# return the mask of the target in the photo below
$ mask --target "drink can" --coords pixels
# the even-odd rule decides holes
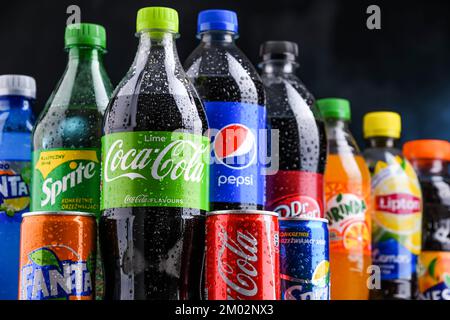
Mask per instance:
[[[278,216],[275,212],[252,210],[236,210],[234,211],[219,211],[208,213],[206,221],[206,262],[205,266],[206,280],[206,298],[210,300],[279,300],[279,249]]]
[[[95,292],[94,288],[96,243],[96,223],[94,214],[79,212],[31,212],[23,215],[23,220],[21,226],[19,291],[19,300],[92,300]]]
[[[319,218],[283,218],[279,220],[280,236],[280,276],[282,300],[329,300],[330,294],[329,253],[329,244],[327,220]]]

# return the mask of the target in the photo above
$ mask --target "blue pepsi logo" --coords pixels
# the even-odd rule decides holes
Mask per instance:
[[[229,168],[240,170],[247,168],[255,163],[257,153],[256,138],[253,132],[247,127],[241,124],[229,124],[221,129],[216,135],[213,144],[213,148],[215,159],[221,164]]]

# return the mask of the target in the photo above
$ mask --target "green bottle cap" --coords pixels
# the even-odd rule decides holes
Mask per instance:
[[[137,14],[136,28],[137,32],[150,29],[157,29],[163,31],[169,32],[178,33],[179,27],[178,14],[176,10],[170,8],[162,7],[146,7],[140,9]]]
[[[68,25],[65,30],[65,48],[69,48],[72,46],[80,45],[93,46],[101,47],[102,49],[106,49],[106,32],[104,27],[100,25],[87,23],[77,23]]]
[[[327,98],[325,99],[319,99],[316,103],[322,115],[326,119],[339,119],[348,121],[351,118],[350,103],[347,99],[333,98]]]

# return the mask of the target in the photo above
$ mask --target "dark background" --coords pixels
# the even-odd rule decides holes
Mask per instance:
[[[430,138],[450,139],[450,1],[408,1],[290,0],[239,0],[165,0],[133,0],[123,1],[101,0],[82,1],[70,0],[16,0],[12,1],[2,1],[0,13],[0,74],[11,73],[23,73],[35,77],[38,85],[38,98],[35,110],[36,114],[41,110],[64,70],[66,62],[66,54],[63,49],[64,30],[67,18],[66,9],[72,3],[81,6],[81,22],[91,22],[103,24],[106,28],[108,53],[105,59],[105,64],[114,85],[118,83],[131,65],[137,46],[137,40],[134,36],[136,12],[140,7],[160,5],[173,7],[179,11],[181,37],[178,41],[179,54],[182,62],[198,43],[195,35],[197,14],[201,9],[225,8],[237,11],[240,25],[240,37],[238,45],[254,63],[258,63],[258,45],[265,40],[294,40],[300,45],[300,63],[299,76],[317,98],[332,96],[344,97],[351,100],[353,115],[352,131],[362,145],[361,123],[363,114],[372,110],[393,110],[401,113],[404,125],[403,140]],[[371,31],[366,28],[366,7],[374,3],[381,7],[382,29]]]

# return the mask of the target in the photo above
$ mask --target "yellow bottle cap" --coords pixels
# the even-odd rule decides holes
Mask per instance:
[[[400,138],[401,132],[401,118],[399,114],[394,112],[369,112],[364,117],[363,124],[364,138],[375,137],[383,137]]]

